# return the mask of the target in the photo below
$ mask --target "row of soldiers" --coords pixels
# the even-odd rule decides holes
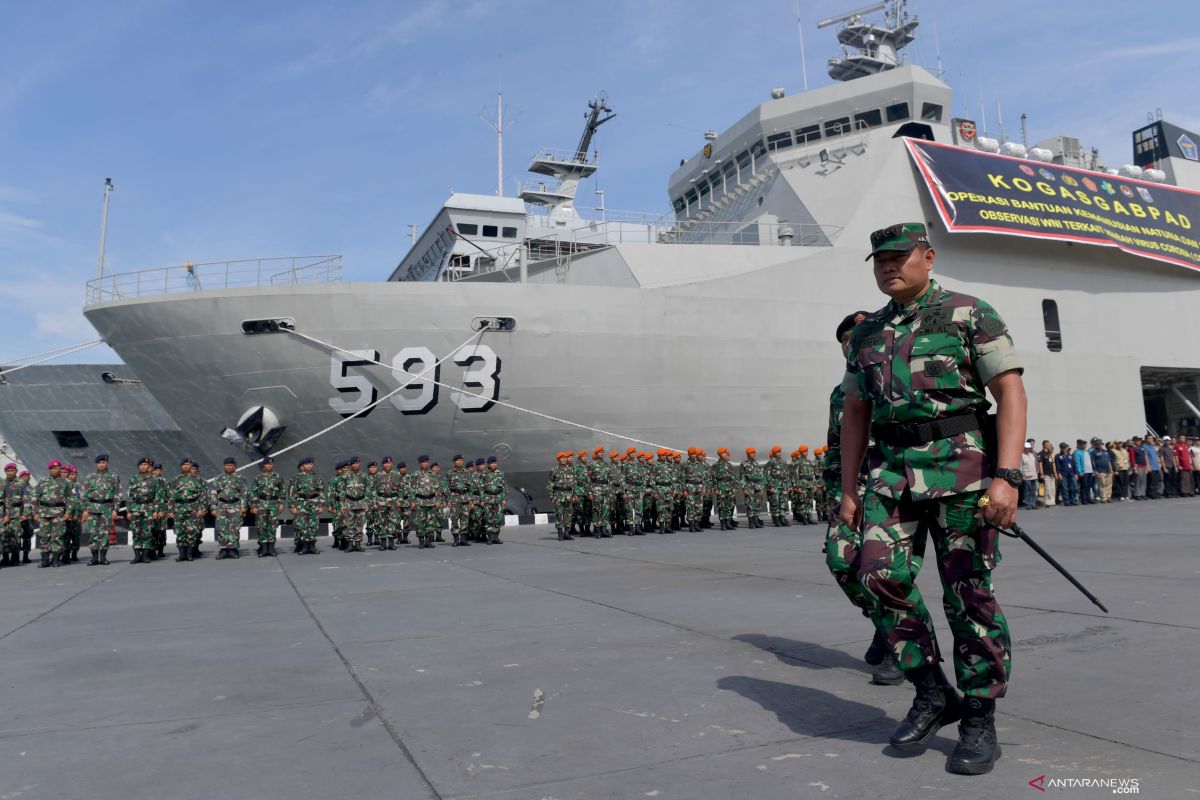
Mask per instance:
[[[301,459],[296,474],[286,485],[269,457],[260,464],[260,473],[248,486],[238,474],[236,459],[224,459],[223,474],[208,482],[199,477],[198,463],[187,457],[180,462],[180,475],[169,481],[162,475],[162,465],[143,457],[123,493],[120,480],[109,468],[107,454],[96,456],[96,471],[79,483],[76,470],[56,460],[48,464],[48,477],[32,488],[28,472],[18,475],[15,463],[6,466],[0,505],[0,568],[27,562],[36,523],[42,568],[78,561],[78,549],[85,538],[93,556],[88,565],[106,565],[113,523],[122,515],[128,519],[134,563],[147,563],[164,557],[169,519],[173,524],[179,549],[178,562],[200,558],[200,541],[207,516],[213,516],[219,559],[240,557],[240,530],[249,512],[257,525],[258,557],[276,556],[276,530],[288,510],[294,523],[296,553],[315,554],[320,514],[332,513],[335,545],[343,551],[363,551],[364,531],[367,543],[387,550],[408,542],[409,527],[415,528],[420,547],[431,547],[442,538],[443,520],[448,509],[456,547],[479,541],[498,544],[508,484],[494,456],[465,465],[462,455],[454,456],[454,469],[445,474],[425,455],[418,459],[418,471],[408,475],[407,464],[386,457],[363,472],[358,457],[339,462],[329,484],[314,473],[315,459]]]
[[[728,448],[718,448],[716,460],[710,464],[705,449],[690,447],[684,462],[682,452],[660,448],[656,455],[630,447],[623,453],[600,446],[592,452],[560,452],[546,488],[554,504],[558,538],[563,541],[580,535],[604,538],[617,533],[633,536],[653,530],[666,534],[686,527],[692,532],[711,527],[711,512],[716,509],[721,530],[732,530],[739,525],[733,517],[739,493],[743,496],[749,527],[763,528],[761,516],[765,507],[776,527],[788,527],[790,518],[804,525],[817,521],[817,510],[825,507],[826,486],[822,479],[821,460],[827,448],[818,446],[810,458],[808,446],[802,445],[791,453],[791,462],[784,462],[780,445],[771,448],[766,464],[757,462],[755,447],[746,447],[746,457],[738,466],[731,463]]]

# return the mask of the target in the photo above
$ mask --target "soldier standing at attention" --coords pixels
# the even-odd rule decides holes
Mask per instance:
[[[936,259],[923,224],[907,222],[874,232],[871,239],[876,284],[892,301],[857,325],[851,337],[843,386],[846,396],[841,443],[842,523],[864,533],[859,577],[876,602],[876,626],[886,632],[899,666],[916,688],[916,700],[889,742],[899,750],[921,750],[942,726],[961,718],[958,743],[947,762],[947,770],[960,774],[986,774],[1001,754],[994,727],[994,704],[1006,692],[1010,662],[1009,627],[992,591],[991,571],[999,561],[998,531],[1015,523],[1027,403],[1020,363],[1003,319],[983,300],[945,290],[929,277]],[[932,538],[943,586],[943,604],[954,638],[953,656],[957,682],[965,697],[961,704],[942,672],[932,621],[915,583],[926,533]],[[869,474],[862,503],[857,496],[859,469],[865,452]],[[989,418],[987,392],[997,401],[997,415]],[[868,451],[868,433],[875,441]]]
[[[736,506],[738,478],[734,468],[730,461],[728,449],[720,446],[717,450],[717,461],[711,466],[709,482],[712,488],[713,497],[718,516],[720,531],[731,530],[737,526],[733,518]]]
[[[48,465],[49,477],[38,484],[34,492],[34,508],[33,521],[38,523],[38,542],[41,553],[41,562],[39,568],[60,566],[63,550],[63,537],[72,491],[69,483],[61,474],[61,462],[53,459]]]
[[[485,467],[485,459],[479,458],[467,461],[467,469],[470,478],[468,486],[468,492],[467,535],[463,542],[468,545],[472,542],[481,542],[485,540],[481,501],[482,497],[482,478]]]
[[[782,460],[782,448],[777,445],[772,447],[769,455],[769,459],[764,469],[768,507],[774,527],[783,527],[790,526],[790,522],[786,519],[787,511],[787,496],[789,477],[787,464]]]
[[[148,563],[152,560],[150,554],[156,551],[153,526],[160,513],[160,498],[158,484],[151,471],[152,463],[150,458],[143,458],[138,461],[136,474],[130,480],[126,495],[130,537],[134,555],[131,563]],[[89,565],[108,563],[94,552]]]
[[[412,476],[412,485],[415,524],[419,548],[433,548],[435,535],[442,524],[442,510],[444,506],[443,484],[440,478],[430,470],[430,456],[423,455],[418,458],[419,472]]]
[[[569,532],[574,512],[574,505],[578,497],[579,489],[574,469],[570,464],[571,452],[559,452],[556,457],[558,466],[551,472],[547,487],[547,491],[555,507],[555,522],[559,541],[574,539]]]
[[[297,543],[295,551],[299,554],[316,554],[320,552],[316,547],[316,539],[319,528],[319,517],[323,509],[327,505],[326,488],[321,478],[315,474],[315,459],[309,455],[298,462],[298,474],[293,477],[289,483],[287,492],[289,508],[293,517],[293,535]]]
[[[95,457],[96,471],[85,479],[80,491],[83,510],[80,519],[83,534],[87,535],[92,558],[88,565],[108,564],[106,555],[109,547],[109,537],[112,526],[118,515],[117,511],[120,498],[120,479],[108,470],[108,454],[100,454]],[[79,545],[76,542],[73,549],[77,551]]]
[[[164,477],[162,464],[155,462],[151,471],[157,495],[156,506],[156,513],[151,524],[152,536],[152,547],[156,558],[161,559],[165,557],[167,518],[167,508],[169,492],[169,485]]]
[[[214,530],[218,548],[217,559],[240,558],[240,531],[246,510],[246,488],[243,479],[236,474],[236,459],[228,457],[223,460],[223,475],[217,477],[210,486],[210,509],[215,519]]]
[[[197,552],[204,525],[204,517],[208,507],[206,485],[193,471],[194,462],[186,457],[180,462],[181,474],[171,482],[169,490],[168,511],[173,520],[179,554],[176,562],[190,561],[197,557]]]
[[[495,454],[487,457],[487,468],[482,477],[483,505],[484,518],[488,540],[487,544],[503,544],[499,537],[500,531],[504,524],[503,506],[507,498],[508,485],[505,475],[498,469],[498,460]]]
[[[385,456],[381,461],[382,469],[373,486],[370,501],[378,520],[379,542],[380,550],[394,550],[400,513],[398,508],[401,489],[401,476],[394,471],[394,462],[391,456]]]
[[[610,536],[619,533],[623,522],[622,509],[625,488],[623,472],[621,468],[621,452],[614,450],[609,453],[609,463],[606,465],[609,479],[609,511],[606,523]]]
[[[740,480],[745,499],[748,526],[752,529],[764,527],[759,516],[764,498],[766,478],[761,466],[756,461],[756,449],[752,447],[746,447],[746,458],[740,466]]]
[[[707,470],[701,459],[698,448],[692,447],[688,449],[688,459],[684,467],[684,487],[686,511],[686,522],[689,532],[699,532],[704,503]]]
[[[355,456],[350,459],[349,470],[344,476],[341,486],[344,526],[343,533],[344,551],[364,552],[363,541],[367,510],[368,476],[361,472],[361,463],[359,457]]]
[[[408,536],[410,524],[414,511],[414,501],[412,477],[408,472],[406,462],[398,462],[396,466],[397,474],[397,483],[399,491],[397,497],[397,515],[396,526],[399,544],[410,544]]]
[[[0,558],[0,567],[17,566],[19,562],[18,554],[21,548],[22,524],[32,515],[31,495],[28,484],[18,478],[17,464],[9,463],[4,468],[3,492],[0,496],[0,550],[3,554]]]
[[[329,481],[327,489],[327,496],[329,511],[331,515],[331,532],[334,548],[344,551],[346,546],[344,537],[345,521],[341,493],[341,487],[348,471],[349,461],[344,459],[335,463],[335,476]],[[301,544],[298,540],[297,547]]]
[[[273,557],[277,555],[275,551],[276,531],[285,503],[285,489],[282,479],[274,470],[273,458],[267,457],[260,464],[260,475],[255,478],[250,487],[248,497],[251,512],[254,516],[257,532],[257,557]]]
[[[366,525],[366,546],[374,546],[379,535],[380,517],[372,502],[379,475],[377,462],[368,462],[366,479],[367,485],[367,505],[365,513]]]
[[[64,465],[65,474],[62,476],[67,480],[70,490],[70,495],[63,540],[63,552],[60,564],[66,564],[78,560],[78,551],[81,541],[82,523],[81,519],[85,509],[83,502],[81,488],[78,482],[78,472],[76,467],[69,465]]]
[[[451,534],[453,542],[452,547],[458,547],[464,544],[470,545],[468,541],[471,511],[473,503],[474,463],[470,471],[464,468],[464,458],[459,453],[452,458],[453,468],[446,477],[448,489]]]
[[[36,512],[36,506],[33,502],[34,492],[30,485],[31,476],[28,470],[22,470],[18,476],[18,480],[24,484],[30,500],[30,515],[21,522],[22,553],[21,564],[30,563],[29,553],[31,549],[34,532],[34,527],[33,517]]]

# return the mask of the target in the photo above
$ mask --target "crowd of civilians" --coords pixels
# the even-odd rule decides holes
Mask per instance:
[[[1050,440],[1044,440],[1039,451],[1033,440],[1026,441],[1021,460],[1023,484],[1020,493],[1022,506],[1029,509],[1059,505],[1067,506],[1193,496],[1200,493],[1200,437],[1134,437],[1128,440],[1104,442],[1097,436],[1089,442],[1079,438],[1074,449],[1062,441],[1056,450]]]

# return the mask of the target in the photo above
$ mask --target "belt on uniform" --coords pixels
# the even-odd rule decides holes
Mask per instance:
[[[300,494],[301,499],[309,500],[317,498],[320,495],[316,494]]]
[[[65,507],[67,503],[43,502],[39,501],[39,505],[46,507],[56,508],[57,507]]]
[[[569,491],[575,488],[572,486],[561,486],[557,485],[552,488],[557,491]]]
[[[994,430],[995,418],[982,412],[970,412],[924,422],[880,424],[872,425],[871,432],[876,440],[890,446],[899,447],[914,447],[969,432],[981,430],[985,431]]]
[[[238,497],[229,498],[223,497],[218,497],[218,502],[229,503],[239,502],[242,499]]]
[[[501,494],[502,490],[496,489],[498,490],[485,490],[485,493],[492,495],[497,495]]]
[[[452,489],[451,492],[457,494],[466,494],[468,490],[458,489]]]
[[[690,485],[703,485],[703,481],[688,481],[686,482]]]
[[[415,496],[419,499],[424,499],[426,500],[435,498],[433,494],[418,494]]]
[[[607,485],[608,482],[604,480],[595,480],[591,482],[595,485]]]
[[[106,505],[112,504],[115,500],[101,500],[87,499],[85,502],[93,504]]]

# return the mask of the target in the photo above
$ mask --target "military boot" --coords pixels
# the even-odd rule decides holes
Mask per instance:
[[[864,661],[871,666],[877,666],[882,663],[885,657],[890,651],[890,647],[887,641],[887,636],[877,629],[876,629],[870,646],[864,655]]]
[[[156,558],[160,560],[165,558],[165,547],[161,546],[156,549]]]
[[[967,697],[962,701],[962,717],[959,727],[959,740],[953,752],[947,761],[947,769],[953,773],[965,775],[985,774],[991,771],[995,762],[1001,755],[1001,748],[998,742],[994,721],[995,700]]]
[[[435,539],[436,542],[442,543],[446,542],[440,529],[436,534]]]
[[[79,547],[73,547],[71,554],[71,562],[78,562],[79,560],[78,554],[79,550]]]
[[[873,670],[872,674],[871,683],[875,685],[897,685],[904,682],[904,677],[903,673],[899,668],[893,653],[889,651],[885,656],[881,663]]]
[[[462,537],[458,534],[452,534],[453,544],[452,542],[452,547],[460,547],[460,540]]]
[[[949,686],[940,665],[926,666],[908,672],[904,675],[916,687],[916,696],[906,717],[889,737],[890,744],[898,750],[909,752],[922,750],[942,727],[959,720],[960,716],[959,700],[956,691]]]
[[[240,559],[240,547],[234,547],[230,549],[230,554],[232,558],[236,559]]]
[[[41,562],[37,568],[45,568],[50,566],[50,556],[49,552],[43,551],[41,554]]]
[[[731,527],[731,529],[735,529],[739,527],[740,524],[738,520],[734,519],[731,519],[729,523]]]
[[[133,564],[143,563],[143,550],[140,548],[136,548],[131,562]],[[93,563],[99,564],[98,552],[93,558]]]
[[[557,537],[557,541],[565,541],[563,530],[560,525],[559,527],[556,527]]]
[[[779,522],[781,527],[790,527],[790,523],[787,519],[785,514],[779,514]]]
[[[175,561],[178,562],[183,562],[189,560],[187,556],[188,550],[184,547],[180,547],[179,552]]]
[[[97,550],[91,550],[91,559],[87,565],[92,566],[99,565],[99,556]],[[139,558],[140,556],[140,551],[135,551]],[[136,559],[133,563],[137,563]]]
[[[260,542],[257,547],[256,552],[256,557],[260,558],[264,557],[264,552],[265,548],[263,543]]]
[[[50,561],[50,566],[56,568],[62,565],[62,559],[65,553],[59,552],[51,554]]]
[[[220,548],[217,552],[215,558],[217,560],[222,560],[228,557],[228,551],[224,548]]]

